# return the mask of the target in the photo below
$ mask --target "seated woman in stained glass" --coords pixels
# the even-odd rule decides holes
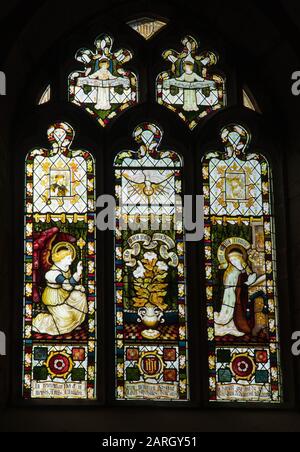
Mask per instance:
[[[33,330],[41,334],[46,334],[54,336],[66,334],[72,332],[84,322],[88,311],[87,300],[84,287],[80,283],[82,277],[83,267],[82,262],[78,263],[76,273],[72,275],[70,268],[76,257],[76,250],[72,244],[65,242],[61,242],[54,246],[52,253],[52,260],[54,264],[45,276],[47,285],[43,293],[42,299],[43,303],[47,308],[48,312],[39,314],[33,321]]]

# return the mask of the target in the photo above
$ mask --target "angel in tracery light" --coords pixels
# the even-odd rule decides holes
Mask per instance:
[[[124,69],[124,65],[133,59],[133,55],[128,49],[121,49],[117,51],[113,50],[114,40],[110,35],[102,34],[96,39],[95,43],[96,51],[84,48],[79,50],[76,55],[76,60],[85,66],[85,70],[72,73],[70,77],[70,98],[75,104],[83,106],[94,116],[98,119],[103,127],[114,117],[122,111],[137,103],[137,78],[134,73]]]
[[[163,58],[171,64],[171,70],[159,74],[157,81],[157,99],[158,103],[165,106],[175,112],[193,129],[201,119],[212,111],[220,108],[225,105],[225,87],[224,78],[216,73],[212,73],[211,68],[217,64],[218,60],[218,55],[211,51],[205,51],[199,52],[199,43],[193,36],[187,36],[182,40],[183,48],[181,52],[171,49],[167,50],[162,54]]]

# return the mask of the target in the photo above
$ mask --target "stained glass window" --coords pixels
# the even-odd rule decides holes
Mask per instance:
[[[82,64],[84,68],[72,73],[69,78],[69,98],[71,102],[83,108],[95,118],[101,126],[105,127],[111,120],[130,107],[138,103],[138,84],[136,75],[132,72],[124,67],[133,57],[132,53],[127,49],[114,50],[114,42],[113,37],[103,34],[96,38],[95,45],[95,51],[85,48],[80,49],[77,53],[75,57],[78,62]]]
[[[142,36],[145,40],[149,40],[152,38],[167,25],[167,23],[161,20],[148,18],[142,18],[127,23],[134,30]]]
[[[173,50],[168,50],[163,53],[163,58],[171,64],[171,71],[161,73],[157,79],[157,100],[159,104],[163,105],[175,113],[193,130],[201,119],[213,111],[220,109],[226,105],[225,80],[221,75],[210,69],[218,63],[218,57],[214,52],[208,51],[199,52],[199,45],[196,39],[191,36],[187,36],[182,40],[183,48],[180,52]]]
[[[186,311],[185,256],[182,210],[178,201],[182,193],[182,161],[179,155],[172,151],[160,151],[159,147],[163,133],[157,125],[145,123],[137,127],[134,132],[134,137],[139,146],[138,152],[126,151],[120,153],[115,160],[116,196],[118,201],[115,255],[115,276],[116,360],[117,388],[116,399],[121,400],[185,401],[189,399]]]
[[[65,123],[57,123],[49,128],[47,135],[52,149],[36,149],[28,154],[26,162],[25,240],[24,323],[24,399],[94,399],[96,395],[96,318],[95,253],[95,170],[94,159],[87,151],[70,149],[74,136],[74,131],[71,126]]]
[[[221,402],[281,402],[281,393],[279,358],[278,317],[274,220],[272,206],[272,186],[270,166],[262,155],[247,152],[252,138],[244,127],[237,125],[230,125],[222,130],[222,138],[225,148],[225,152],[212,152],[207,154],[203,162],[203,170],[205,205],[205,259],[209,352],[209,374],[210,400]]]
[[[245,88],[243,91],[243,105],[247,108],[252,109],[250,110],[256,111],[260,113],[260,110],[255,101],[248,91]]]
[[[51,85],[48,85],[40,98],[38,104],[41,105],[48,103],[51,99]]]

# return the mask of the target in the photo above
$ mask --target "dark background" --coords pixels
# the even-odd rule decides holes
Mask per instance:
[[[209,2],[122,0],[76,2],[67,0],[37,1],[11,0],[0,5],[0,70],[5,72],[7,79],[7,96],[0,98],[0,288],[0,329],[7,334],[7,357],[0,357],[0,431],[99,431],[103,432],[166,431],[300,431],[300,358],[293,358],[290,351],[292,331],[300,331],[300,299],[298,291],[300,268],[300,98],[291,95],[291,74],[300,69],[300,2],[295,0],[271,1],[250,1],[216,0]],[[23,404],[19,398],[21,353],[22,257],[22,205],[23,163],[26,152],[34,146],[47,146],[45,134],[47,125],[57,119],[70,120],[82,134],[79,144],[86,148],[96,148],[99,140],[109,141],[114,133],[114,143],[122,143],[122,137],[127,135],[139,121],[152,118],[162,121],[171,141],[180,143],[189,134],[170,112],[161,112],[157,106],[137,107],[133,117],[125,114],[116,126],[103,132],[88,116],[67,102],[65,73],[75,67],[72,57],[75,50],[85,44],[84,35],[92,24],[89,39],[101,33],[104,26],[117,37],[118,27],[132,18],[151,14],[166,17],[174,23],[184,21],[187,32],[196,31],[200,37],[212,36],[223,50],[228,67],[232,68],[229,89],[232,93],[228,108],[200,126],[194,134],[194,145],[199,140],[205,145],[205,138],[227,121],[243,119],[248,122],[257,133],[257,146],[262,146],[273,163],[276,207],[282,358],[284,377],[284,404],[280,407],[229,406],[225,407],[208,406],[205,401],[206,371],[205,345],[198,344],[193,331],[205,323],[191,321],[193,352],[192,382],[194,395],[192,404],[188,406],[153,406],[113,404],[103,382],[99,404],[92,406],[71,406],[60,407]],[[248,85],[264,115],[240,109],[241,100],[234,86]],[[112,384],[111,369],[104,356],[113,354],[112,342],[104,342],[107,351],[99,356],[101,381]],[[36,107],[36,101],[50,80],[54,90],[50,105]],[[197,294],[197,259],[191,281],[191,293]],[[105,331],[111,331],[109,309],[100,336],[105,340]],[[118,32],[121,38],[128,33],[130,42],[134,35],[123,24]],[[101,156],[102,174],[106,164],[110,168],[110,160]],[[195,319],[198,311],[195,297],[191,311]],[[61,72],[56,69],[61,65],[64,57],[66,62]],[[142,74],[142,54],[138,58]],[[147,97],[147,92],[141,92],[142,99]]]

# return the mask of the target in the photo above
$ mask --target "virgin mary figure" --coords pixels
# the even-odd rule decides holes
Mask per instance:
[[[53,265],[45,276],[47,285],[42,296],[42,301],[48,312],[38,314],[33,321],[33,331],[42,334],[46,334],[52,336],[68,334],[72,332],[84,322],[88,311],[87,299],[84,288],[80,283],[82,277],[83,267],[82,262],[78,263],[76,273],[72,274],[70,269],[71,265],[76,259],[76,251],[73,245],[67,242],[61,242],[53,247],[52,256]]]
[[[238,249],[233,249],[228,254],[228,266],[225,272],[223,280],[224,292],[221,310],[219,313],[215,313],[215,335],[221,337],[229,335],[236,337],[241,337],[247,335],[251,335],[254,327],[254,319],[248,311],[247,313],[249,297],[249,286],[254,285],[257,281],[257,274],[253,273],[246,260],[243,253]]]

